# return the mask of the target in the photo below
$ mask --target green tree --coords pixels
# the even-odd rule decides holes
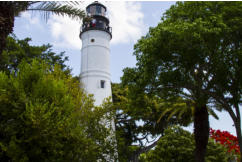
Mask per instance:
[[[17,2],[15,1],[6,1],[4,2],[0,2],[0,54],[0,61],[2,58],[2,52],[6,45],[6,41],[7,37],[10,33],[12,33],[14,25],[14,19],[15,17],[20,15],[22,13],[20,12],[29,11],[37,11],[42,12],[44,17],[47,19],[49,16],[49,14],[55,14],[63,16],[68,16],[72,18],[81,19],[85,16],[84,11],[79,9],[73,6],[79,5],[79,3],[77,2],[58,2],[50,1],[52,2],[28,1]],[[0,69],[2,69],[1,64],[0,65]]]
[[[30,45],[31,38],[26,38],[22,40],[18,40],[14,35],[11,37],[9,36],[6,40],[6,46],[2,53],[2,60],[0,60],[0,64],[1,64],[3,70],[8,74],[15,71],[15,73],[18,69],[17,68],[20,63],[24,60],[30,63],[34,59],[43,60],[49,64],[50,65],[56,65],[56,64],[60,65],[61,69],[67,73],[71,72],[70,71],[69,67],[66,66],[65,63],[68,59],[68,57],[64,57],[64,51],[59,54],[54,53],[51,48],[52,47],[50,44],[38,46],[34,46]]]
[[[59,66],[51,66],[46,63],[37,60],[33,60],[31,64],[24,61],[18,66],[18,71],[7,75],[3,72],[0,72],[0,149],[0,161],[87,161],[91,162],[104,159],[104,153],[108,153],[112,152],[112,143],[104,139],[109,135],[109,130],[99,123],[105,113],[106,115],[106,108],[94,107],[93,99],[86,95],[80,87],[79,83],[69,75],[63,72]]]
[[[187,111],[183,113],[178,115],[174,115],[170,120],[166,120],[171,117],[166,113],[159,123],[158,121],[161,113],[165,111],[169,107],[184,108],[184,101],[177,101],[177,104],[173,105],[165,104],[162,99],[158,98],[154,96],[152,98],[147,96],[144,92],[136,93],[132,93],[129,88],[133,87],[123,87],[119,84],[112,84],[113,105],[116,110],[116,116],[115,120],[116,126],[116,133],[118,148],[119,160],[120,162],[133,161],[138,161],[139,155],[148,151],[156,146],[157,142],[162,136],[166,128],[171,125],[178,124],[185,126],[192,122],[191,113],[192,115],[191,109],[187,109]]]
[[[143,161],[152,162],[166,162],[171,161],[176,162],[180,162],[184,161],[189,162],[195,162],[194,155],[195,142],[193,136],[190,132],[186,131],[181,128],[177,126],[174,126],[169,128],[165,130],[164,136],[160,139],[155,149],[150,151],[146,154],[142,155],[143,159]],[[206,162],[227,162],[229,158],[231,158],[227,153],[226,148],[219,144],[218,144],[211,139],[209,139],[207,150],[207,153],[205,159]]]
[[[208,106],[220,109],[222,108],[228,111],[233,120],[236,127],[237,136],[239,140],[240,149],[242,149],[240,118],[239,106],[241,106],[241,79],[242,73],[240,64],[242,59],[241,46],[241,36],[242,26],[241,22],[242,6],[242,2],[178,2],[169,9],[165,13],[157,27],[151,28],[148,34],[140,39],[136,45],[134,54],[138,60],[136,68],[125,68],[122,80],[123,84],[127,84],[134,87],[133,89],[137,92],[137,89],[149,94],[157,96],[171,103],[175,99],[180,98],[187,99],[195,107],[194,118],[194,134],[196,146],[195,157],[198,162],[203,162],[206,153],[206,149],[209,133]]]

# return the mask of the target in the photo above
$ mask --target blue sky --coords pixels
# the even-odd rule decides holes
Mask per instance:
[[[113,29],[113,38],[110,45],[111,55],[111,82],[120,82],[120,78],[122,75],[122,69],[126,67],[134,67],[136,63],[136,59],[132,54],[134,45],[140,37],[145,35],[148,31],[150,27],[155,27],[158,23],[162,15],[171,5],[176,3],[173,1],[169,2],[149,1],[136,2],[132,1],[113,1],[115,2],[100,1],[107,7],[111,25]],[[81,53],[81,41],[79,38],[79,30],[82,22],[76,20],[72,20],[66,17],[61,17],[54,15],[50,15],[47,23],[42,16],[38,13],[25,12],[15,19],[14,34],[20,39],[28,37],[32,38],[31,45],[36,45],[49,44],[53,45],[53,51],[59,53],[57,52],[65,51],[69,59],[68,65],[72,68],[72,75],[79,75],[80,71]],[[223,112],[222,113],[218,113],[221,120],[218,121],[210,117],[210,126],[215,129],[226,130],[236,135],[232,121],[227,113]],[[86,1],[81,3],[79,8],[85,8],[92,1]],[[187,130],[193,130],[192,125]]]

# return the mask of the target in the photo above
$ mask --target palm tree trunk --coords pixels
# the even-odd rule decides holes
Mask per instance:
[[[237,137],[239,145],[240,151],[240,157],[242,157],[242,142],[241,129],[240,123],[236,122],[235,124]],[[242,162],[242,158],[240,158],[240,162]]]
[[[2,58],[2,52],[6,45],[6,39],[9,34],[12,33],[14,25],[14,10],[13,3],[11,2],[0,2],[0,70],[2,70],[2,66],[1,62]]]
[[[196,162],[205,162],[206,148],[208,143],[209,133],[209,126],[208,113],[206,105],[201,105],[203,106],[199,106],[195,107],[194,122],[194,131],[196,147],[195,150],[195,158]]]
[[[241,159],[240,157],[240,162],[242,162],[242,141],[241,126],[241,118],[239,106],[237,103],[235,106],[236,113],[236,117],[237,118],[233,119],[236,130],[236,133],[237,137],[240,150],[240,155]]]

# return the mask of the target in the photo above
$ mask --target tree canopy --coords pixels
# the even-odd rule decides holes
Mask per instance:
[[[1,66],[3,71],[4,71],[9,74],[15,71],[16,73],[19,64],[23,61],[29,62],[30,63],[34,59],[41,61],[44,61],[50,65],[59,65],[61,69],[67,73],[71,72],[70,71],[69,67],[65,66],[65,62],[68,61],[68,57],[64,56],[65,52],[61,52],[60,54],[56,54],[56,53],[52,51],[51,45],[49,44],[38,46],[36,46],[30,45],[31,41],[31,38],[26,38],[22,40],[17,39],[16,36],[12,35],[13,36],[9,36],[6,40],[6,47],[4,51],[2,53],[2,58],[0,61]]]
[[[195,162],[194,155],[195,142],[193,136],[190,132],[186,131],[179,127],[175,126],[169,128],[165,130],[164,136],[160,139],[155,149],[150,151],[146,154],[142,154],[143,160],[143,161],[152,162],[169,162],[167,161],[179,162],[183,161],[190,162]],[[230,158],[230,160],[234,157],[228,154],[226,148],[221,145],[216,143],[213,139],[209,139],[208,145],[207,152],[205,159],[206,162],[227,162]]]
[[[50,14],[54,14],[62,16],[68,16],[73,19],[77,19],[81,20],[85,15],[84,11],[79,8],[78,7],[80,3],[78,2],[63,2],[47,1],[43,2],[39,1],[3,1],[1,2],[0,3],[0,9],[1,7],[0,14],[0,61],[2,58],[2,52],[4,49],[6,45],[6,40],[8,35],[13,32],[14,22],[15,17],[20,15],[21,13],[25,11],[40,12],[42,13],[44,18],[47,20]],[[2,68],[0,63],[0,65],[0,71]]]
[[[142,91],[150,95],[154,95],[169,102],[180,97],[188,101],[187,106],[193,105],[195,108],[194,117],[194,121],[196,148],[196,155],[197,161],[204,161],[206,146],[208,139],[209,131],[208,112],[208,108],[223,109],[228,111],[234,122],[239,140],[240,148],[242,150],[240,118],[239,106],[241,106],[241,62],[242,58],[241,47],[241,36],[242,26],[241,22],[242,6],[242,2],[178,2],[166,11],[157,27],[151,28],[146,36],[142,37],[134,47],[137,63],[135,68],[128,68],[124,69],[124,75],[122,79],[123,84],[135,87],[133,93]]]
[[[18,40],[9,36],[7,40],[7,47],[3,52],[4,60],[1,60],[6,70],[0,72],[0,161],[90,161],[105,160],[105,154],[114,154],[114,145],[111,141],[107,141],[106,137],[110,135],[110,130],[105,127],[106,121],[102,120],[104,115],[111,109],[108,103],[100,107],[95,107],[92,96],[87,96],[80,86],[79,80],[71,76],[70,70],[64,63],[67,59],[63,53],[57,54],[53,52],[50,45],[34,46],[29,44],[30,39]]]
[[[99,122],[105,113],[105,108],[94,108],[93,99],[87,96],[80,88],[79,82],[64,73],[59,66],[51,66],[43,62],[33,60],[30,64],[24,61],[18,66],[19,69],[17,73],[11,73],[9,76],[2,72],[0,74],[0,131],[0,157],[1,161],[69,161],[95,161],[98,159],[104,159],[103,150],[112,150],[112,144],[105,140],[110,132]]]
[[[167,120],[171,116],[167,114],[164,114],[164,117],[158,122],[160,115],[169,108],[184,108],[184,104],[185,104],[183,100],[177,101],[177,104],[170,105],[163,102],[163,100],[154,96],[152,98],[147,96],[145,93],[133,93],[128,86],[123,87],[121,84],[114,84],[113,82],[112,87],[113,105],[116,112],[116,119],[115,117],[116,128],[117,144],[120,162],[132,160],[133,161],[138,160],[139,155],[152,149],[156,145],[159,138],[162,138],[165,129],[169,126],[176,124],[187,126],[192,120],[192,109],[188,109],[184,113],[172,116],[171,120]]]

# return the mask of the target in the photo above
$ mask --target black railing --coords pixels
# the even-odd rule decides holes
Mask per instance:
[[[108,32],[112,37],[112,28],[108,26],[101,26],[90,24],[85,24],[87,25],[83,25],[80,30],[80,35],[84,32],[90,30],[100,30]]]

